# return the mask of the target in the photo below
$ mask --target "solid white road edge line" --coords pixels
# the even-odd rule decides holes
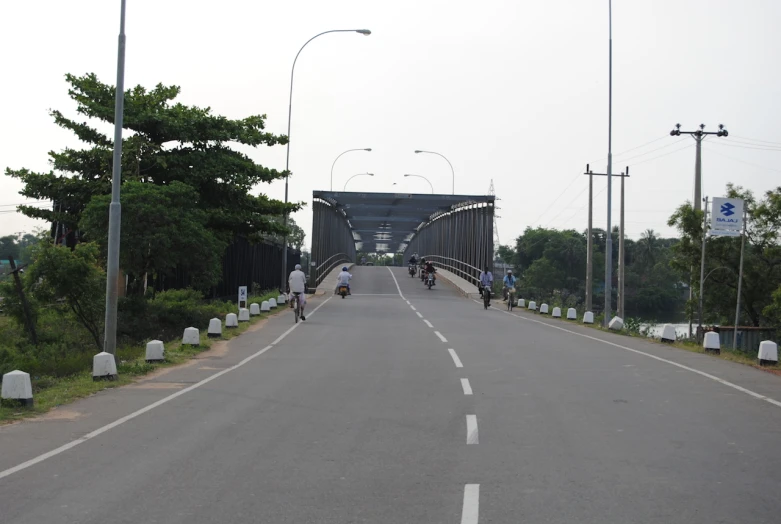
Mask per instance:
[[[557,326],[541,321],[533,319],[529,319],[513,313],[499,310],[503,313],[516,317],[522,320],[536,323],[568,333],[612,346],[640,355],[662,362],[669,364],[709,379],[758,399],[763,400],[777,407],[781,407],[781,401],[776,400],[733,383],[697,369],[642,351],[624,346],[619,344]]]
[[[478,524],[479,512],[479,502],[480,484],[465,484],[462,513],[461,524]]]
[[[450,348],[448,348],[448,352],[449,352],[453,360],[456,367],[459,368],[463,368],[463,365],[456,353],[454,349]]]
[[[474,444],[479,444],[478,432],[478,428],[476,415],[466,415],[467,434],[466,441],[467,445]]]
[[[18,465],[0,472],[0,480],[64,452],[96,437],[141,415],[150,411],[206,384],[226,374],[243,366],[271,349],[302,323],[295,325],[269,345],[232,366],[218,372],[186,388],[181,390],[97,429],[81,437]],[[310,316],[327,303],[330,297],[310,312]]]
[[[464,395],[472,395],[473,393],[471,386],[468,379],[466,378],[461,378],[461,382],[464,393]]]
[[[423,319],[424,323],[426,323],[426,324],[429,328],[433,328],[433,326],[427,319]]]
[[[435,333],[443,343],[447,343],[448,342],[446,338],[438,331],[435,331]]]

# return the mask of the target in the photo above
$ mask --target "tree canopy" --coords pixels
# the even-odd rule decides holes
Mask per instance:
[[[190,186],[199,197],[190,206],[199,209],[205,214],[205,227],[225,241],[239,235],[258,240],[262,235],[284,233],[283,225],[272,218],[299,209],[299,204],[285,204],[262,195],[256,196],[250,194],[257,184],[282,178],[286,173],[259,165],[247,156],[230,148],[230,142],[252,146],[285,144],[288,138],[265,132],[266,115],[254,115],[235,120],[212,114],[211,109],[184,105],[175,101],[181,91],[179,87],[159,84],[150,90],[138,85],[125,92],[124,127],[127,131],[123,140],[122,183],[135,182],[164,186],[177,182]],[[99,81],[95,74],[76,76],[69,74],[65,77],[70,86],[68,94],[76,104],[76,113],[90,121],[79,122],[56,110],[49,111],[57,125],[74,133],[87,147],[83,149],[66,148],[62,151],[49,153],[52,170],[45,174],[23,168],[6,170],[6,175],[19,179],[25,184],[20,194],[31,198],[55,201],[57,211],[22,205],[19,209],[27,216],[63,223],[71,230],[77,230],[83,212],[94,196],[109,194],[111,185],[113,140],[92,125],[95,121],[113,125],[115,87]]]

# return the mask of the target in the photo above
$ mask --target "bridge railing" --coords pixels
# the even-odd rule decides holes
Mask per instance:
[[[328,258],[326,261],[317,266],[314,270],[314,274],[310,276],[310,281],[313,283],[312,287],[316,288],[330,272],[341,264],[351,262],[350,256],[346,253],[337,253]]]
[[[445,257],[437,255],[425,255],[420,258],[424,258],[427,261],[431,261],[435,266],[451,272],[473,284],[477,285],[479,281],[479,275],[482,270],[465,262],[449,257]]]

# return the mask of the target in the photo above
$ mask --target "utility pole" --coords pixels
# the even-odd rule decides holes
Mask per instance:
[[[586,305],[586,310],[591,312],[593,281],[593,234],[592,229],[593,207],[593,176],[607,176],[609,181],[614,177],[622,177],[621,188],[620,231],[619,244],[619,281],[617,302],[618,308],[618,314],[622,319],[624,298],[623,287],[623,275],[624,265],[623,261],[624,239],[624,178],[628,178],[628,166],[625,173],[614,174],[610,173],[593,173],[587,163],[585,175],[589,175],[589,210],[587,248]],[[606,290],[612,287],[612,263],[610,267],[610,274],[607,273],[608,254],[612,254],[612,248],[606,248]],[[608,231],[606,237],[606,246],[613,244],[607,244],[608,239],[612,240],[612,231]]]
[[[23,267],[17,268],[13,255],[9,255],[8,258],[16,289],[22,304],[25,321],[25,325],[30,335],[32,341],[34,345],[38,345],[37,334],[35,328],[35,324],[28,301],[27,300],[19,274]]]
[[[694,138],[696,143],[695,172],[693,205],[695,210],[701,211],[702,194],[702,180],[701,171],[702,165],[701,146],[702,142],[707,135],[715,135],[719,137],[727,137],[729,134],[723,124],[719,124],[719,130],[715,132],[704,132],[705,124],[700,124],[699,130],[693,131],[680,131],[681,125],[678,123],[670,133],[671,136],[679,136],[686,133]],[[693,298],[693,287],[692,289],[694,267],[690,267],[689,294],[689,303]],[[692,321],[690,314],[689,323],[689,338],[692,338]]]
[[[686,133],[694,138],[696,145],[695,172],[694,189],[694,206],[697,211],[702,210],[701,206],[702,198],[701,194],[702,190],[702,184],[701,167],[702,169],[701,145],[704,138],[708,135],[714,135],[720,137],[727,137],[729,133],[722,124],[719,124],[719,131],[709,132],[704,131],[705,124],[700,124],[699,130],[691,131],[681,131],[681,124],[676,124],[675,128],[670,133],[671,136],[679,136]]]
[[[123,126],[125,51],[126,42],[125,31],[125,14],[126,0],[121,0],[120,29],[118,40],[117,79],[115,94],[115,105],[114,120],[115,124],[112,175],[112,194],[109,215],[106,298],[104,337],[104,351],[113,355],[116,353],[116,338],[120,241],[121,206],[120,201],[120,190],[122,166],[122,132]]]
[[[593,175],[587,163],[586,172],[589,176],[589,188],[588,221],[587,244],[587,265],[586,288],[586,311],[592,311],[593,279],[593,192]]]
[[[624,221],[625,217],[625,178],[629,177],[629,166],[627,166],[625,173],[621,174],[621,186],[620,190],[621,194],[620,209],[620,225],[619,248],[619,263],[618,286],[617,306],[618,310],[618,316],[625,320],[625,308],[624,310],[625,301],[625,225]]]
[[[704,200],[705,202],[705,207],[703,215],[702,248],[701,246],[701,264],[700,279],[698,303],[698,327],[697,338],[699,344],[700,342],[700,334],[702,333],[703,323],[703,290],[705,275],[704,276],[705,266],[705,259],[706,243],[708,231],[707,225],[708,209],[709,200],[707,196]]]

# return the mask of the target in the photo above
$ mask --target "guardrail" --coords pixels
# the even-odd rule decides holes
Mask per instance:
[[[310,276],[310,280],[313,284],[309,287],[317,288],[330,271],[339,265],[339,264],[352,262],[351,261],[348,254],[344,253],[338,253],[328,258],[327,260],[315,268],[314,272],[315,274]]]
[[[482,270],[462,261],[449,257],[445,257],[437,255],[425,255],[420,258],[422,258],[433,263],[435,267],[440,267],[454,273],[458,276],[477,285],[479,282],[479,275]]]

